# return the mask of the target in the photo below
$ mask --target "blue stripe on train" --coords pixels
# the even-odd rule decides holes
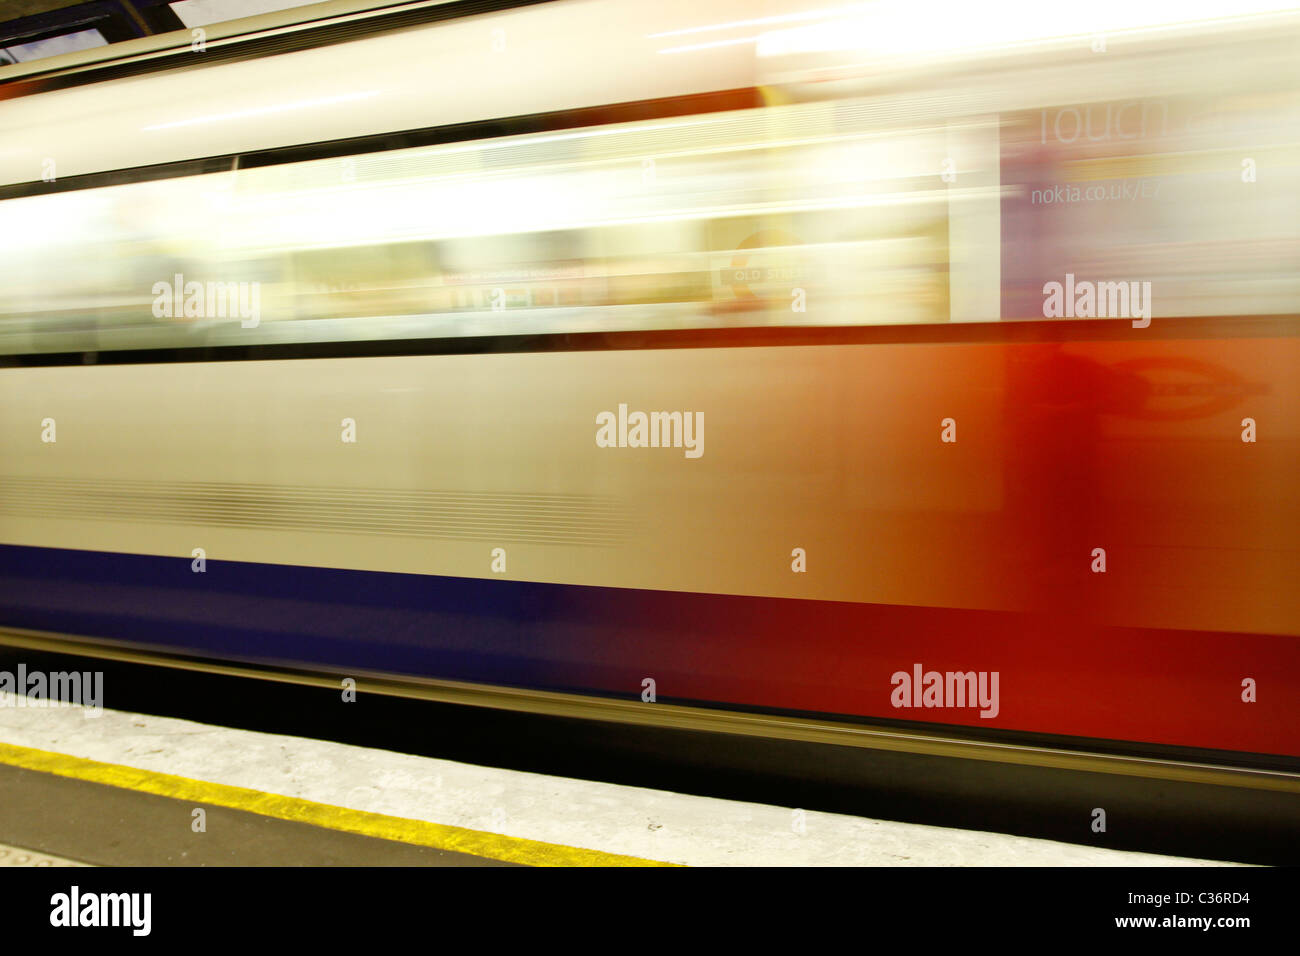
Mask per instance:
[[[617,633],[650,652],[652,627],[637,596],[648,597],[651,592],[515,581],[372,572],[209,560],[205,574],[192,572],[190,557],[167,557],[0,545],[0,626],[115,639],[222,658],[319,665],[558,689],[593,689],[589,683],[604,663],[621,671],[633,661],[609,659],[608,634]],[[663,594],[673,606],[705,595]],[[672,618],[691,620],[691,609],[678,606]]]

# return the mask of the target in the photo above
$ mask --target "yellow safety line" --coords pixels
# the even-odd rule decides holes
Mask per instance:
[[[214,805],[361,835],[533,866],[670,866],[674,864],[537,841],[459,827],[356,810],[235,786],[198,780],[0,742],[0,763],[55,775],[192,802]]]

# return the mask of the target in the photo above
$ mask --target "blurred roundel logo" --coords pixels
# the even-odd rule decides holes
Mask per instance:
[[[1267,386],[1249,382],[1234,370],[1222,365],[1188,357],[1171,356],[1138,358],[1115,363],[1114,368],[1137,375],[1146,383],[1145,402],[1127,413],[1128,417],[1157,421],[1189,420],[1207,417],[1226,411],[1239,404],[1248,396],[1267,393]]]

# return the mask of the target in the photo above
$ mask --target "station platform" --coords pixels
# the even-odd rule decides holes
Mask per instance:
[[[90,865],[83,863],[32,851],[25,848],[0,844],[0,868],[55,867],[81,867]]]
[[[1104,849],[1008,835],[871,819],[513,771],[298,737],[281,736],[106,709],[91,718],[80,708],[25,709],[0,702],[0,866],[557,865],[598,866],[1216,866],[1232,864]]]

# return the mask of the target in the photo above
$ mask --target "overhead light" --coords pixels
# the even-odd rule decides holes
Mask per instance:
[[[98,29],[88,29],[21,44],[15,44],[5,47],[0,53],[7,54],[7,58],[0,57],[0,65],[16,61],[22,63],[62,54],[76,52],[97,47],[106,46],[108,41]]]
[[[216,23],[260,15],[312,4],[320,0],[178,0],[167,5],[187,28],[207,26]]]

